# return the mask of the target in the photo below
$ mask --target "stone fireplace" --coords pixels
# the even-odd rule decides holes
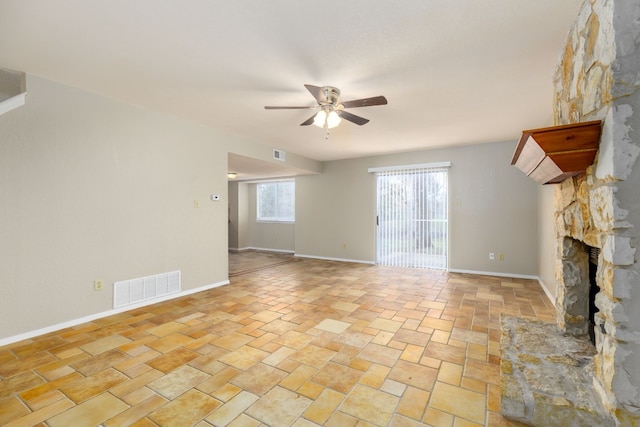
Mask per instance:
[[[606,423],[593,425],[640,426],[640,266],[636,249],[640,240],[640,166],[636,163],[640,152],[640,15],[640,2],[636,0],[586,0],[570,32],[555,77],[554,119],[555,125],[602,120],[602,132],[598,154],[594,163],[585,173],[555,184],[556,271],[555,275],[557,319],[557,330],[568,342],[577,338],[579,350],[567,355],[586,383],[577,386],[600,401],[595,405],[604,410]],[[594,327],[590,332],[589,246],[598,249],[595,293],[591,293],[591,302],[595,304]],[[573,424],[560,424],[551,411],[547,420],[531,417],[521,420],[536,425],[585,425],[574,419]],[[595,345],[582,346],[591,332],[595,337]],[[513,344],[514,336],[508,336],[507,345]],[[516,324],[511,330],[528,328]],[[555,402],[567,409],[561,398]],[[513,370],[509,362],[503,372]]]

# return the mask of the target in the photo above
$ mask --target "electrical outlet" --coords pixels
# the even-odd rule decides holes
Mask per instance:
[[[493,253],[489,253],[489,260],[495,260],[495,254],[492,252]]]
[[[504,253],[498,253],[498,255],[497,256],[499,261],[503,261],[504,259]]]
[[[347,248],[347,244],[345,243],[343,243],[343,249],[346,249]]]
[[[94,280],[94,289],[95,291],[99,291],[103,289],[103,282],[101,279],[98,279]]]
[[[200,206],[199,200],[195,199],[197,200],[194,200],[194,208],[199,208]]]

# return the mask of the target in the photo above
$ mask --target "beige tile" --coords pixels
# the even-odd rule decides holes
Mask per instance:
[[[150,413],[166,403],[167,400],[157,395],[152,395],[152,396],[132,407],[124,411],[103,423],[104,427],[127,427],[140,420]]]
[[[243,391],[238,394],[229,401],[214,411],[211,415],[206,418],[206,421],[217,427],[227,426],[234,420],[240,416],[243,412],[259,399],[259,397],[246,391]]]
[[[429,425],[435,427],[452,427],[455,417],[451,414],[430,407],[425,411],[425,415],[422,421]]]
[[[14,397],[0,400],[0,425],[4,425],[13,420],[21,417],[31,412],[25,404],[21,402],[18,398]]]
[[[389,367],[377,364],[373,364],[363,376],[360,381],[360,383],[374,388],[378,388],[381,387],[391,370]]]
[[[218,359],[219,361],[232,366],[238,369],[246,369],[254,365],[270,355],[268,352],[248,346],[243,346],[230,353],[228,353]]]
[[[281,386],[294,391],[301,387],[310,378],[317,372],[317,369],[311,366],[305,365],[300,365],[287,376],[280,384]]]
[[[357,385],[353,391],[349,394],[340,409],[343,412],[378,426],[386,426],[390,420],[399,401],[398,397],[361,385]]]
[[[210,394],[221,387],[222,387],[242,372],[234,368],[228,367],[213,375],[208,379],[196,386],[200,390],[206,393]]]
[[[500,384],[500,369],[499,365],[467,358],[465,365],[464,375],[467,377],[477,379],[491,384],[498,385]]]
[[[216,390],[214,393],[211,393],[211,396],[222,402],[227,402],[235,396],[242,391],[242,389],[232,384],[225,384],[225,385]]]
[[[66,398],[66,397],[63,393],[56,389],[55,389],[48,392],[41,394],[27,402],[28,405],[33,411],[38,410],[52,404],[53,403]]]
[[[325,426],[330,427],[352,427],[356,426],[359,422],[357,418],[342,412],[337,411],[333,414],[325,424]]]
[[[419,363],[421,359],[424,352],[424,346],[421,346],[409,344],[405,348],[401,354],[400,359],[410,362]]]
[[[235,332],[228,335],[223,336],[220,338],[212,341],[213,346],[214,345],[230,351],[236,350],[250,342],[254,339],[252,336],[243,334],[241,333]]]
[[[290,358],[301,363],[319,368],[323,365],[337,353],[325,348],[312,345],[307,345],[307,346],[293,354]]]
[[[251,393],[262,396],[280,382],[287,376],[286,372],[268,365],[259,363],[253,366],[252,366],[231,380],[231,383]]]
[[[437,380],[442,382],[457,386],[460,386],[463,370],[463,366],[444,361],[446,362],[442,362],[441,366],[439,370]]]
[[[402,322],[385,319],[381,318],[378,318],[371,322],[369,326],[371,328],[394,333],[398,331],[402,326]]]
[[[407,388],[406,384],[401,383],[390,379],[386,379],[380,388],[380,390],[385,392],[396,396],[401,397]]]
[[[349,323],[340,321],[332,319],[325,319],[314,327],[317,329],[336,334],[340,334],[349,328],[352,325]],[[337,303],[332,306],[343,304],[349,304],[347,303]],[[353,304],[348,305],[354,305],[357,309],[357,305]],[[352,309],[347,311],[353,311]]]
[[[321,394],[324,389],[321,385],[311,382],[306,382],[295,390],[302,395],[307,397],[311,399],[315,399]]]
[[[194,359],[200,356],[196,353],[184,348],[177,348],[146,362],[148,366],[164,373],[167,373],[189,362]]]
[[[210,375],[189,366],[183,366],[164,376],[159,378],[148,384],[148,387],[160,394],[168,399],[175,399],[175,398],[188,390],[197,386],[201,383],[210,378]]]
[[[379,364],[391,367],[397,362],[399,358],[402,353],[402,351],[388,347],[372,343],[370,343],[364,348],[360,354],[360,358]]]
[[[149,418],[158,424],[164,427],[180,427],[192,425],[204,418],[221,405],[221,402],[197,390],[190,390],[150,414]]]
[[[401,399],[396,412],[407,417],[420,421],[425,411],[431,393],[414,387],[407,387],[407,388]]]
[[[158,339],[158,340],[148,343],[147,346],[161,353],[165,353],[170,351],[176,348],[190,343],[193,339],[179,333],[174,333],[176,334],[171,334]]]
[[[242,414],[236,418],[229,424],[228,423],[228,427],[257,427],[261,425],[260,421],[259,421],[244,414]]]
[[[437,382],[433,389],[431,398],[429,403],[431,407],[478,423],[483,424],[485,420],[486,404],[486,399],[485,395],[443,383]]]
[[[430,317],[425,317],[421,323],[421,327],[427,327],[432,328],[435,330],[439,330],[448,332],[452,331],[453,327],[453,322],[448,320],[437,319]]]
[[[61,387],[61,391],[75,402],[78,403],[82,402],[103,392],[116,385],[128,380],[127,376],[114,369],[110,368],[88,377],[80,379],[68,385]]]
[[[219,358],[230,352],[214,347],[214,350],[193,360],[188,363],[191,366],[208,373],[213,375],[219,372],[227,366],[220,362]]]
[[[345,394],[349,392],[359,380],[363,374],[361,371],[342,365],[330,362],[324,366],[312,377],[312,381],[319,384]]]
[[[325,389],[306,410],[303,415],[307,419],[319,424],[324,424],[325,422],[331,415],[344,399],[345,395],[329,389]]]
[[[391,370],[387,378],[428,391],[431,390],[436,379],[438,372],[436,369],[421,365],[400,360]]]
[[[98,425],[120,413],[125,411],[128,407],[125,403],[108,393],[103,393],[88,400],[48,420],[47,423],[50,427],[66,427],[76,425],[80,419],[84,425]]]
[[[341,301],[339,301],[331,305],[331,307],[337,310],[344,311],[350,313],[361,307],[359,306],[361,305],[352,303]],[[335,333],[339,333],[341,332],[337,332]]]
[[[270,426],[287,426],[292,424],[306,409],[311,404],[311,400],[285,389],[281,387],[276,387],[257,401],[245,411],[248,415]]]
[[[140,388],[145,386],[149,383],[163,376],[162,372],[152,369],[134,378],[127,381],[114,386],[108,391],[117,397],[122,397]]]
[[[96,355],[103,352],[113,349],[119,346],[127,343],[132,340],[119,335],[110,335],[80,347],[83,351],[92,355]]]
[[[276,366],[283,361],[296,352],[296,350],[285,346],[282,346],[261,361],[267,365]]]
[[[187,326],[182,323],[174,322],[168,322],[153,328],[147,329],[147,332],[154,335],[158,337],[164,337],[166,336],[187,328]]]

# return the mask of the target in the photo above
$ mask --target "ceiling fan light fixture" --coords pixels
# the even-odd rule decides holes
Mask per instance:
[[[227,176],[228,176],[229,179],[235,179],[237,177],[237,173],[233,172],[228,172]]]
[[[324,129],[325,125],[329,130],[337,126],[341,123],[341,119],[339,115],[335,111],[331,111],[327,113],[328,112],[324,110],[320,110],[316,115],[314,119],[313,124]]]
[[[327,114],[324,110],[320,110],[316,115],[313,122],[314,125],[322,128],[325,124],[327,118]]]
[[[339,115],[334,111],[331,111],[327,117],[327,126],[329,129],[333,128],[337,126],[341,123],[341,119]]]

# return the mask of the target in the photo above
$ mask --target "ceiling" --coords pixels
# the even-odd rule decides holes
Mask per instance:
[[[215,0],[1,0],[0,5],[0,68],[25,72],[138,105],[193,120],[260,143],[322,161],[454,145],[516,140],[522,129],[541,127],[552,124],[552,77],[570,27],[583,0],[397,0],[326,0],[322,1],[276,0],[219,1]],[[303,84],[336,86],[342,90],[342,101],[384,95],[389,105],[348,110],[372,121],[362,127],[346,121],[326,135],[324,130],[313,126],[298,126],[314,113],[310,110],[264,110],[265,105],[312,106],[316,103]]]

